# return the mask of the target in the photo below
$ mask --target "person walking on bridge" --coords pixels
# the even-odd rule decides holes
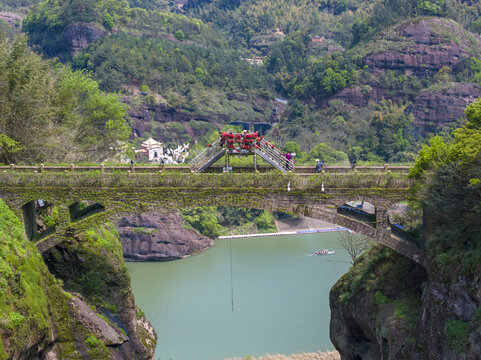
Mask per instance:
[[[319,160],[319,159],[314,160],[316,161],[315,172],[317,173],[321,173],[323,169],[324,162]]]

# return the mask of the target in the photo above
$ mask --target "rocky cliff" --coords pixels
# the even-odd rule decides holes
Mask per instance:
[[[418,18],[398,25],[378,35],[375,40],[356,50],[363,58],[363,63],[370,76],[362,77],[358,84],[350,88],[344,88],[330,100],[340,99],[345,103],[360,107],[368,106],[369,101],[379,101],[384,98],[411,103],[404,112],[413,116],[415,130],[423,135],[437,131],[463,117],[466,106],[481,95],[481,89],[477,84],[461,82],[450,82],[469,67],[469,59],[473,56],[479,56],[479,49],[481,45],[481,38],[476,34],[470,33],[454,21],[441,18]],[[436,75],[443,68],[448,72],[444,78]],[[398,77],[395,82],[392,77]],[[398,84],[393,87],[393,82]]]
[[[58,57],[63,60],[68,60],[72,58],[77,54],[85,47],[96,40],[107,35],[107,33],[101,25],[92,23],[81,22],[71,24],[60,30],[51,30],[47,32],[38,32],[29,35],[29,42],[33,47],[42,48],[44,53],[51,57]]]
[[[66,243],[51,250],[42,258],[34,245],[25,239],[23,225],[0,199],[0,359],[93,359],[153,359],[156,342],[156,333],[136,305],[130,287],[129,277],[122,259],[119,239],[111,225],[104,225],[71,238]]]
[[[445,85],[442,89],[427,90],[423,91],[413,99],[413,102],[406,108],[405,113],[413,115],[414,121],[414,125],[421,133],[431,133],[444,127],[452,124],[457,120],[464,117],[464,111],[467,106],[481,96],[481,87],[475,84],[469,83],[450,83]]]
[[[408,76],[426,77],[435,74],[444,66],[449,66],[452,70],[462,58],[470,58],[477,47],[481,44],[481,40],[479,36],[466,31],[454,21],[441,18],[421,18],[403,23],[393,29],[394,33],[381,33],[378,38],[379,49],[365,56],[364,62],[371,72],[379,74],[388,70],[396,70]],[[385,50],[381,49],[385,45]]]
[[[117,227],[122,243],[123,252],[125,260],[140,261],[163,261],[183,258],[192,254],[206,250],[214,245],[214,241],[200,234],[195,230],[188,227],[179,213],[170,213],[166,214],[155,212],[137,215],[130,215],[121,219],[118,223]]]
[[[400,359],[399,354],[402,347],[412,339],[411,331],[418,321],[421,311],[421,303],[422,285],[426,278],[425,270],[404,257],[395,253],[389,249],[378,246],[359,259],[349,273],[342,277],[331,290],[330,295],[331,318],[330,327],[330,336],[334,345],[341,355],[341,360]]]
[[[21,22],[22,24],[23,17],[17,14],[9,12],[6,12],[0,11],[0,20],[4,21],[9,24],[12,28],[15,28],[20,27]]]
[[[331,316],[330,329],[331,340],[341,355],[341,360],[379,360],[436,360],[479,359],[481,352],[481,318],[480,314],[481,296],[481,284],[478,277],[462,276],[447,281],[438,274],[426,271],[403,257],[387,249],[375,248],[357,261],[355,265],[332,289],[330,295]]]
[[[481,224],[479,220],[481,216],[481,156],[479,152],[476,160],[462,164],[456,161],[440,167],[423,185],[419,182],[416,186],[424,190],[416,192],[424,206],[424,225],[423,232],[425,239],[426,269],[419,267],[400,255],[382,247],[376,247],[358,259],[350,270],[332,289],[330,295],[331,317],[330,332],[331,340],[340,353],[342,359],[450,360],[480,360],[481,351]],[[475,137],[480,125],[468,122],[470,136]]]
[[[63,40],[60,47],[66,48],[64,49],[72,58],[79,53],[82,49],[86,47],[92,42],[98,39],[107,35],[107,32],[102,28],[93,24],[89,23],[76,23],[67,27],[66,31],[65,29]]]

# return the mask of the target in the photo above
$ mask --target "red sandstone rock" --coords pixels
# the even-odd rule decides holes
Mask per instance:
[[[398,38],[390,39],[393,43],[393,49],[385,51],[369,54],[364,59],[364,64],[368,66],[370,71],[377,74],[387,70],[397,70],[407,75],[415,75],[419,77],[433,75],[443,66],[453,67],[462,57],[471,57],[470,48],[481,46],[481,38],[473,33],[467,36],[467,32],[459,25],[453,21],[440,18],[423,18],[399,25],[395,30],[399,34]],[[398,41],[400,49],[394,44]]]
[[[195,253],[205,250],[214,245],[214,241],[198,233],[197,231],[183,227],[185,224],[181,215],[177,213],[164,214],[156,212],[151,213],[130,215],[123,218],[118,222],[117,227],[122,243],[123,252],[125,260],[140,261],[163,261],[183,258]]]
[[[474,102],[477,98],[481,96],[481,87],[471,83],[459,83],[452,86],[454,87],[440,91],[423,91],[414,99],[412,105],[407,107],[405,113],[413,115],[415,127],[423,133],[430,133],[450,124],[464,116],[464,110],[469,103]]]

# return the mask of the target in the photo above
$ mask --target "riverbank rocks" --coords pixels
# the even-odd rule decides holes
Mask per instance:
[[[171,213],[165,214],[158,212],[152,212],[143,214],[135,214],[124,217],[118,221],[117,227],[122,243],[124,258],[131,261],[164,261],[178,259],[203,251],[214,245],[214,241],[202,235],[195,230],[187,226],[182,217],[179,213]]]
[[[462,275],[460,270],[464,264],[446,269],[445,273],[436,272],[433,268],[426,271],[405,258],[388,250],[377,247],[358,259],[351,270],[338,281],[331,290],[330,295],[331,318],[330,325],[330,336],[334,345],[341,355],[342,360],[362,359],[407,360],[479,360],[481,352],[481,318],[480,314],[481,294],[481,281],[478,275]],[[477,271],[479,275],[479,265],[475,264]]]

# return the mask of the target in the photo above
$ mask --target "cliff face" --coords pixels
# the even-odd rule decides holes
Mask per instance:
[[[455,78],[458,73],[469,67],[467,61],[473,56],[478,56],[481,39],[478,35],[469,32],[453,21],[440,18],[421,18],[400,24],[380,35],[372,42],[366,45],[367,50],[360,50],[366,53],[363,58],[363,64],[371,74],[370,78],[360,79],[360,84],[342,90],[331,99],[341,99],[344,103],[360,107],[368,106],[369,101],[379,101],[384,98],[412,103],[406,109],[405,113],[413,116],[415,130],[424,135],[439,130],[464,116],[464,110],[468,104],[481,95],[481,87],[472,83],[456,83],[442,78],[435,85],[424,89],[426,81],[432,84],[437,81],[435,75],[444,67],[449,73],[448,77]],[[418,90],[410,88],[408,92],[400,85],[396,88],[387,88],[382,78],[394,75],[398,77],[399,84],[406,83],[415,76]]]
[[[469,83],[451,83],[447,89],[437,90],[427,90],[422,92],[414,98],[412,104],[406,108],[405,113],[413,115],[414,121],[414,126],[423,133],[429,133],[451,124],[460,118],[464,117],[464,111],[467,105],[475,101],[481,94],[481,87],[475,84]]]
[[[83,48],[87,46],[92,42],[98,39],[107,35],[107,32],[90,23],[76,23],[71,25],[65,30],[64,35],[63,41],[61,45],[68,52],[72,58],[80,52]]]
[[[107,33],[100,25],[96,25],[91,23],[79,22],[70,25],[60,31],[49,31],[41,33],[34,33],[30,34],[29,41],[31,45],[40,46],[45,53],[51,57],[58,57],[63,60],[67,60],[72,58],[92,42],[107,35]]]
[[[426,271],[403,257],[386,249],[377,248],[360,258],[348,274],[339,280],[330,293],[331,320],[330,325],[330,336],[334,345],[341,355],[342,360],[372,359],[397,360],[456,360],[461,359],[472,360],[479,359],[481,352],[481,282],[478,276],[462,275],[459,271],[463,264],[449,269],[455,276],[447,278],[438,273]],[[477,274],[481,267],[477,265]]]
[[[119,237],[112,224],[107,224],[89,230],[49,250],[44,256],[47,265],[55,277],[63,280],[66,290],[77,293],[81,293],[97,313],[101,315],[109,323],[120,331],[119,335],[104,339],[105,346],[111,357],[122,359],[153,359],[156,341],[156,335],[153,329],[136,305],[130,286],[130,279],[122,258],[122,252]],[[99,329],[99,325],[92,325],[90,315],[85,307],[77,306],[76,310],[82,317],[81,321],[89,331]],[[103,331],[98,335],[102,338]]]
[[[67,243],[48,252],[43,259],[34,245],[25,239],[23,225],[0,199],[0,359],[8,359],[127,359],[153,359],[156,339],[154,330],[136,306],[130,287],[130,281],[122,258],[118,236],[108,224],[71,238]]]
[[[162,214],[157,212],[137,215],[130,215],[121,219],[117,225],[118,230],[122,243],[124,258],[128,260],[139,261],[163,261],[183,258],[191,254],[206,250],[214,245],[214,241],[200,234],[195,230],[187,228],[181,215],[177,213]]]
[[[453,21],[440,18],[421,18],[401,25],[394,29],[397,34],[387,39],[391,42],[389,49],[367,55],[364,59],[364,64],[368,66],[371,72],[378,74],[390,70],[396,70],[408,76],[424,77],[435,74],[442,66],[448,66],[452,69],[462,58],[471,57],[471,49],[480,45],[481,41],[478,35],[472,34],[466,31],[459,25]],[[385,38],[385,33],[380,36]]]
[[[404,257],[395,253],[389,249],[378,246],[359,259],[349,273],[339,280],[331,290],[330,295],[331,318],[330,327],[330,336],[334,345],[341,355],[342,360],[400,359],[399,354],[402,347],[411,340],[410,331],[418,320],[421,309],[422,284],[426,277],[425,270]]]

